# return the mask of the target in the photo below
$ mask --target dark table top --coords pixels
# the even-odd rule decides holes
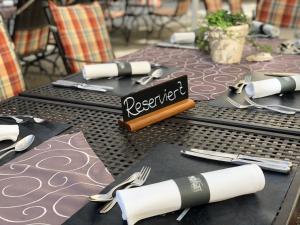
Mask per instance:
[[[300,137],[296,135],[291,135],[269,132],[210,123],[200,122],[177,118],[172,118],[141,130],[135,133],[131,133],[119,127],[117,122],[121,117],[121,112],[118,110],[74,104],[43,100],[21,97],[17,97],[1,103],[0,113],[21,114],[28,114],[54,121],[67,123],[73,126],[72,133],[82,129],[89,143],[95,152],[114,175],[119,175],[134,163],[143,157],[147,153],[150,148],[158,143],[166,143],[175,144],[179,146],[202,148],[210,150],[259,156],[290,160],[296,165],[300,162]],[[293,216],[297,215],[293,208],[297,204],[299,184],[296,178],[300,178],[298,173],[289,192],[289,199],[283,202],[285,212],[277,218],[274,224],[283,224],[276,221],[286,221],[288,216]]]
[[[120,59],[128,61],[147,60],[160,63],[166,66],[180,68],[160,81],[155,81],[153,85],[172,78],[187,74],[190,82],[190,96],[198,101],[196,107],[188,112],[146,128],[136,133],[130,133],[118,126],[117,121],[121,118],[120,103],[120,97],[111,95],[73,89],[59,88],[49,85],[21,94],[28,97],[19,97],[2,103],[0,113],[23,113],[30,114],[56,121],[68,122],[74,126],[73,131],[83,130],[88,141],[96,153],[104,162],[113,174],[117,175],[121,173],[147,153],[148,149],[159,142],[174,144],[181,146],[201,148],[218,151],[275,158],[289,160],[298,165],[300,161],[300,122],[299,115],[288,116],[260,110],[239,110],[229,107],[224,107],[213,105],[204,100],[213,99],[226,93],[228,85],[232,85],[242,78],[244,74],[252,70],[260,71],[279,70],[284,69],[285,72],[300,72],[299,56],[286,56],[276,55],[273,61],[265,63],[248,63],[243,60],[241,64],[227,65],[214,65],[210,60],[209,56],[196,50],[188,50],[160,48],[152,46]],[[274,224],[293,224],[288,221],[294,221],[299,213],[299,176],[297,172],[295,180]],[[250,53],[252,49],[246,49],[245,54]]]

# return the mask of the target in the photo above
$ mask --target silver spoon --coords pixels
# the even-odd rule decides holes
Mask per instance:
[[[157,79],[161,77],[164,73],[164,69],[160,68],[159,68],[155,70],[154,70],[150,76],[146,77],[144,77],[136,81],[138,83],[142,85],[146,85],[148,83],[153,79],[155,78]]]
[[[19,124],[24,122],[24,119],[19,118],[17,117],[22,117],[29,118],[33,119],[35,123],[41,123],[45,122],[45,119],[43,119],[35,117],[28,115],[13,115],[15,116],[10,115],[6,115],[0,114],[0,117],[3,118],[10,118],[15,120],[17,124],[18,123]]]
[[[26,150],[33,142],[35,138],[35,136],[33,135],[29,135],[27,136],[10,146],[1,150],[0,151],[1,152],[6,151],[7,152],[0,156],[0,160],[1,159],[12,152],[20,152]],[[7,151],[7,150],[12,149],[9,151]]]
[[[17,124],[24,122],[24,120],[16,117],[17,116],[13,116],[0,114],[0,117],[3,118],[7,118],[14,119],[16,123],[19,123]]]

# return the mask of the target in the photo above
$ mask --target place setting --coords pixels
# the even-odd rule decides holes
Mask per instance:
[[[23,154],[27,150],[36,146],[40,144],[46,140],[63,132],[71,127],[70,125],[66,124],[49,121],[45,119],[28,115],[11,115],[1,114],[0,117],[0,164],[2,165],[10,160]]]
[[[134,61],[130,62],[120,61],[112,61],[114,62],[107,63],[84,65],[81,73],[71,76],[64,80],[59,80],[52,82],[52,86],[63,87],[68,87],[91,91],[95,91],[110,95],[122,96],[145,89],[147,87],[153,85],[151,81],[162,79],[171,73],[177,70],[176,68],[167,67],[156,63],[151,63],[147,61]]]
[[[226,225],[232,224],[232,217],[218,216],[212,216],[217,209],[219,215],[225,215],[229,208],[242,218],[245,224],[253,224],[254,220],[246,220],[254,217],[257,224],[268,224],[275,218],[277,210],[285,196],[290,183],[295,175],[295,170],[292,169],[292,164],[288,161],[240,155],[236,155],[198,149],[193,149],[167,144],[158,144],[150,150],[147,155],[128,169],[125,173],[117,177],[115,181],[100,193],[89,196],[90,203],[86,205],[63,224],[80,224],[84,222],[90,224],[124,224],[125,221],[127,225],[142,224],[188,224],[195,218],[202,218],[193,224],[206,224],[217,223]],[[264,210],[268,211],[268,217],[264,217]],[[168,167],[163,166],[164,162],[168,162]],[[231,162],[243,166],[234,166]],[[275,196],[270,199],[270,195]]]
[[[287,73],[277,72],[259,71],[245,74],[244,78],[234,85],[230,86],[228,91],[222,96],[209,102],[210,105],[219,107],[244,109],[264,111],[268,111],[288,115],[293,115],[300,111],[300,106],[299,102],[300,96],[298,92],[300,81],[300,75],[297,73]]]

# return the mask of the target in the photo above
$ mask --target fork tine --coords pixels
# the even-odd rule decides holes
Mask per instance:
[[[150,173],[151,169],[151,167],[148,167],[147,171],[144,176],[143,178],[144,182],[148,177]]]
[[[139,179],[143,176],[143,175],[145,172],[147,168],[148,167],[143,166],[139,173],[138,177],[136,178]]]
[[[227,97],[226,100],[228,102],[234,106],[238,108],[240,108],[240,106],[236,103],[238,102],[233,101],[231,98]]]

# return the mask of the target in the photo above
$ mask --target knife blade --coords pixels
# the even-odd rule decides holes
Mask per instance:
[[[65,80],[59,80],[52,82],[52,85],[57,86],[69,87],[73,87],[82,89],[98,91],[105,92],[108,90],[113,90],[114,88],[110,86],[100,85],[92,85],[84,83],[77,82]]]
[[[281,72],[283,73],[277,72],[265,72],[264,75],[269,76],[286,77],[284,76],[299,76],[300,74],[298,73],[287,73]]]
[[[156,46],[161,47],[170,48],[174,48],[189,49],[199,49],[195,46],[191,45],[186,45],[174,44],[166,42],[159,42],[161,43],[157,43]]]
[[[198,149],[192,149],[188,150],[182,150],[181,153],[186,155],[203,158],[213,160],[227,162],[240,165],[247,164],[255,164],[259,166],[263,169],[278,172],[285,173],[289,173],[290,169],[291,169],[292,163],[284,160],[270,159],[265,158],[248,156],[239,154],[234,154],[218,152]]]

